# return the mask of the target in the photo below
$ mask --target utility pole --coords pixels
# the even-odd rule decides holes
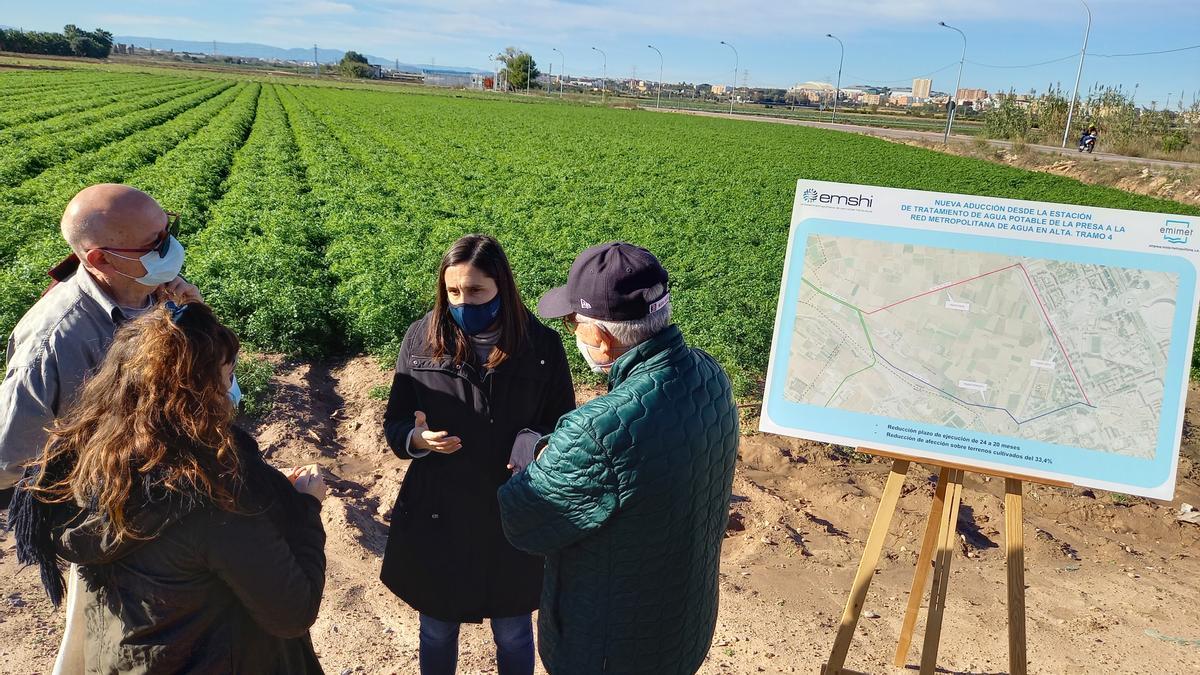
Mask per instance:
[[[603,60],[603,69],[602,92],[602,105],[604,105],[606,100],[607,79],[606,54],[604,51],[593,46],[591,49],[602,54]]]
[[[315,42],[313,47],[314,59],[314,76],[319,78],[319,69],[318,48]]]
[[[967,45],[965,33],[959,29],[949,25],[944,22],[939,22],[940,26],[953,30],[959,33],[963,41],[963,47],[958,74],[958,79],[951,97],[948,115],[948,121],[944,138],[944,145],[948,145],[948,138],[951,132],[957,106],[957,93],[961,84],[961,78]]]
[[[735,47],[729,43],[722,40],[720,43],[730,48],[735,53],[735,66],[733,70],[733,78],[732,85],[733,89],[730,93],[730,114],[733,114],[734,110],[734,101],[737,85],[737,74],[739,67],[739,56]]]
[[[840,81],[844,59],[844,45],[841,40],[832,34],[827,34],[826,37],[831,38],[837,41],[840,47],[840,55],[836,89],[832,117],[832,122],[836,122],[836,117],[838,104],[840,97]]]
[[[663,56],[660,50],[652,45],[647,46],[658,53],[660,60],[660,71],[656,101],[656,109],[660,108],[661,104],[662,89],[663,83]]]
[[[531,74],[532,56],[526,51],[527,71],[527,78],[526,82],[527,86],[527,97],[530,93],[531,79]]]
[[[561,51],[556,48],[552,48],[552,50],[559,53],[561,58],[561,66],[559,79],[560,89],[560,99],[563,95],[563,79],[565,75],[565,55]]]
[[[1083,47],[1080,54],[1080,59],[1075,84],[1069,106],[1068,116],[1062,140],[1062,147],[1066,148],[1067,140],[1070,132],[1078,89],[1084,63],[1092,21],[1092,14],[1090,8],[1087,3],[1081,0],[1087,12],[1088,20],[1084,38]]]
[[[553,81],[553,63],[551,62],[549,66],[548,79],[547,96],[549,96]]]

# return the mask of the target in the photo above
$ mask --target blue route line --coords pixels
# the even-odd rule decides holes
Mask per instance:
[[[1002,411],[1010,417],[1018,426],[1061,411],[1080,405],[1093,409],[1097,407],[1081,401],[1077,401],[1059,408],[1041,413],[1025,420],[1019,420],[1006,408],[984,404],[973,403],[960,398],[951,393],[944,390],[916,375],[900,368],[893,364],[877,350],[871,349],[875,354],[893,369],[908,376],[945,395],[965,405],[969,406]]]

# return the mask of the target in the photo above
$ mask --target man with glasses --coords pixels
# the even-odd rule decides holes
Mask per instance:
[[[178,218],[165,212],[151,196],[125,185],[101,184],[82,189],[69,203],[59,225],[72,254],[50,272],[51,286],[18,323],[8,340],[6,373],[0,387],[0,508],[6,508],[14,484],[22,477],[22,465],[39,454],[48,438],[46,430],[58,415],[66,411],[83,381],[101,362],[118,326],[152,307],[157,300],[171,299],[181,303],[202,300],[197,289],[179,276],[185,252],[175,236]],[[67,629],[55,672],[82,672],[82,662],[62,662],[80,654],[68,646],[73,625],[80,619],[72,612],[74,593],[68,592]],[[74,570],[69,583],[77,582]]]
[[[727,521],[738,441],[738,415],[727,376],[711,356],[686,344],[679,328],[672,324],[667,272],[649,251],[624,243],[610,243],[588,249],[575,258],[565,286],[550,291],[540,300],[537,313],[546,318],[563,318],[591,370],[607,375],[609,392],[562,417],[552,433],[539,441],[540,455],[523,471],[519,471],[498,492],[505,535],[516,548],[547,557],[539,623],[539,652],[549,673],[695,673],[707,653],[716,625],[720,550]]]

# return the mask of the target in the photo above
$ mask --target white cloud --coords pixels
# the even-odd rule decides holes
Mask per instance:
[[[176,16],[107,13],[98,15],[95,17],[101,23],[107,26],[120,26],[118,25],[145,27],[195,27],[201,23],[189,17]]]

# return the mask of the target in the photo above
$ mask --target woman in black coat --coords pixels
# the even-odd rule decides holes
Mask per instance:
[[[504,252],[495,238],[472,234],[457,241],[443,257],[438,274],[434,310],[408,328],[400,353],[384,421],[386,439],[396,456],[411,461],[394,508],[381,577],[386,586],[420,613],[420,661],[422,675],[452,674],[456,670],[459,623],[491,619],[500,675],[526,675],[533,672],[534,654],[531,614],[539,605],[544,560],[514,549],[503,536],[496,493],[499,487],[531,461],[536,440],[553,429],[559,417],[575,408],[574,391],[560,335],[540,323],[524,306]]]

